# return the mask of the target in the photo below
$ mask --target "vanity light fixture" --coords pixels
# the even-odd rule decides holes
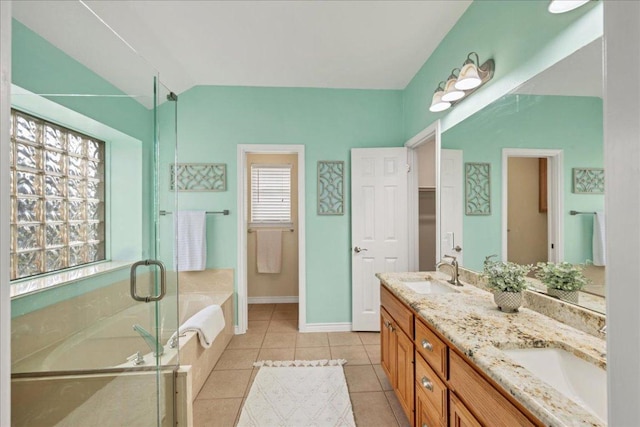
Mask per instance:
[[[568,12],[573,10],[589,2],[591,0],[551,0],[551,1],[548,7],[548,10],[550,13],[557,14]]]
[[[487,82],[493,77],[495,66],[494,60],[490,59],[479,65],[479,58],[477,52],[471,52],[468,55],[461,69],[455,68],[447,79],[446,83],[440,82],[433,96],[431,105],[429,109],[432,112],[440,112],[446,110],[456,103],[468,96]]]
[[[478,69],[479,59],[476,52],[470,52],[462,67],[455,85],[456,88],[460,90],[470,90],[476,88],[482,84],[482,79],[479,72],[483,71],[487,72],[488,71]],[[476,61],[474,62],[471,55],[475,55]]]
[[[458,101],[458,100],[462,99],[465,95],[464,91],[458,89],[456,84],[459,77],[455,74],[456,70],[460,71],[460,69],[455,68],[457,69],[453,69],[445,84],[444,93],[442,96],[442,100],[448,102]]]
[[[435,90],[430,108],[430,111],[435,112],[440,112],[445,110],[451,107],[451,103],[441,100],[444,93],[444,90],[442,86],[445,82],[440,82],[436,90]]]

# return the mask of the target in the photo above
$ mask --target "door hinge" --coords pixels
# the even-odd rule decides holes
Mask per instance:
[[[551,249],[554,249],[554,245],[553,242],[551,245]]]
[[[407,173],[411,172],[411,165],[409,164],[406,165],[407,171]]]

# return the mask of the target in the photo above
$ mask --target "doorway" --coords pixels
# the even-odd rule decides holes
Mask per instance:
[[[275,312],[286,311],[282,322],[288,321],[303,333],[306,328],[305,291],[305,248],[304,145],[238,145],[238,317],[237,335],[246,333],[249,328],[249,311],[258,316],[269,314],[276,316]],[[291,312],[296,312],[295,319],[291,319]]]
[[[534,264],[539,261],[562,262],[564,250],[564,223],[563,219],[564,199],[563,154],[562,150],[529,149],[503,149],[502,156],[502,261],[514,261],[519,264]]]
[[[535,265],[539,262],[548,262],[547,248],[548,244],[548,211],[547,158],[521,157],[509,157],[508,162],[508,237],[508,249],[507,260],[522,265],[531,264]]]
[[[408,197],[408,213],[409,271],[433,271],[441,256],[440,242],[441,238],[441,224],[442,208],[440,203],[441,191],[441,156],[440,121],[436,121],[404,144],[408,149],[409,178]]]
[[[298,163],[297,154],[274,154],[248,153],[247,158],[248,229],[247,240],[247,299],[249,307],[248,320],[266,320],[267,315],[278,309],[278,320],[282,320],[291,329],[297,330],[298,290],[298,213],[297,204],[298,184],[297,177]]]
[[[437,244],[436,235],[436,173],[435,166],[436,162],[435,137],[431,137],[425,143],[421,145],[414,151],[417,159],[418,189],[418,245],[419,249],[418,258],[418,267],[419,271],[435,271],[436,259],[436,248]]]

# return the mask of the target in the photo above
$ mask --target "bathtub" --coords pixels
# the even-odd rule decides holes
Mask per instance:
[[[161,407],[172,408],[174,383],[183,396],[176,407],[183,425],[189,425],[193,401],[233,335],[233,310],[232,292],[190,292],[179,295],[179,312],[176,314],[176,296],[168,296],[160,302],[158,329],[161,343],[164,347],[164,354],[157,360],[144,340],[132,327],[136,323],[153,334],[155,322],[154,303],[141,303],[133,305],[79,332],[56,344],[12,364],[14,376],[12,383],[12,425],[71,425],[78,419],[88,420],[92,416],[136,416],[141,413],[139,405],[132,404],[148,395],[153,398],[143,406],[155,406],[155,395],[148,390],[160,383]],[[208,350],[203,348],[194,332],[188,332],[179,338],[179,348],[170,348],[168,341],[178,325],[200,310],[212,304],[221,305],[225,319],[225,327]],[[139,351],[144,358],[144,364],[136,365],[130,358]],[[143,425],[150,420],[139,421],[127,418],[123,425]],[[102,411],[113,411],[113,407],[118,408],[117,414],[96,414]],[[60,394],[60,402],[52,402],[50,396]],[[99,405],[95,402],[111,401],[110,405]],[[155,370],[158,363],[162,374],[157,376]],[[126,410],[127,405],[132,405],[131,411]],[[179,364],[178,374],[173,373]],[[63,390],[59,394],[53,390]],[[42,424],[38,420],[48,420]],[[146,411],[153,415],[155,411]]]
[[[146,363],[138,366],[156,366],[155,357],[149,347],[139,334],[133,330],[133,325],[138,324],[154,335],[155,303],[139,303],[98,322],[90,327],[75,334],[63,341],[14,364],[11,372],[30,372],[79,371],[112,368],[123,368],[137,366],[127,359],[139,352],[143,355]],[[159,365],[175,365],[179,363],[177,349],[172,349],[166,344],[175,330],[178,323],[182,323],[200,310],[212,304],[220,304],[220,298],[202,293],[190,293],[179,296],[168,296],[159,303],[159,331],[160,343],[165,346],[164,353],[159,361]],[[176,322],[176,299],[179,299],[179,318]],[[181,345],[189,340],[181,339]]]

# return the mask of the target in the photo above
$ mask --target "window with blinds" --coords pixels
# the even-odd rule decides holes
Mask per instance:
[[[104,142],[12,109],[10,131],[11,213],[10,280],[43,274],[105,259],[105,213]]]
[[[252,224],[277,225],[282,225],[291,223],[291,164],[278,164],[268,165],[252,164],[251,169],[251,211],[250,220]]]

